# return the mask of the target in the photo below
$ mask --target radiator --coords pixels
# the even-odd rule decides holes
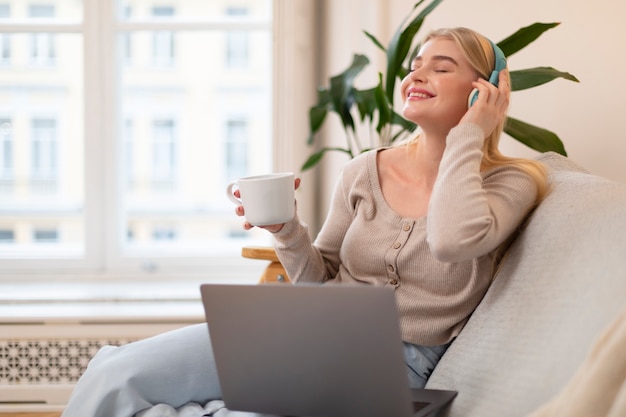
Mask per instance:
[[[0,412],[36,412],[61,411],[66,403],[74,385],[84,371],[90,359],[103,345],[120,345],[201,321],[201,317],[182,320],[172,321],[149,320],[128,322],[117,318],[112,322],[21,323],[8,323],[0,324]]]

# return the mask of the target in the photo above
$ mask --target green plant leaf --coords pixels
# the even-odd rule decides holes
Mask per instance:
[[[328,89],[323,87],[319,87],[317,92],[318,102],[315,106],[327,106],[331,104],[331,100],[330,93]]]
[[[346,130],[349,128],[355,131],[354,122],[350,110],[355,101],[354,94],[354,80],[358,74],[362,71],[365,66],[369,64],[369,60],[365,55],[355,54],[351,65],[341,73],[330,78],[330,95],[333,106],[333,110],[340,116],[343,125]]]
[[[556,134],[546,129],[535,126],[507,116],[504,130],[507,134],[530,148],[540,152],[554,151],[564,156],[568,156],[562,142]]]
[[[366,119],[373,120],[376,109],[375,92],[376,88],[371,88],[367,90],[355,90],[354,93],[355,99],[361,120],[362,122]]]
[[[330,94],[327,88],[319,87],[317,94],[319,102],[309,109],[309,126],[310,130],[307,142],[308,145],[312,145],[314,142],[315,135],[322,125],[329,110],[332,109]]]
[[[386,126],[390,124],[391,119],[392,115],[391,104],[386,95],[383,86],[383,78],[382,73],[379,73],[379,82],[375,90],[375,100],[379,115],[378,123],[376,129],[376,130],[380,136]]]
[[[387,49],[387,71],[385,85],[386,96],[389,101],[393,103],[393,96],[397,77],[409,52],[415,36],[421,27],[426,16],[432,12],[443,0],[434,0],[428,5],[402,30],[403,26],[410,16],[405,19],[393,36]],[[422,0],[415,4],[413,10],[417,9],[425,0]]]
[[[510,73],[511,79],[511,87],[512,91],[519,91],[535,87],[549,82],[557,78],[563,78],[575,82],[580,82],[576,77],[569,73],[559,71],[551,67],[537,67],[528,69],[511,71]]]
[[[343,148],[339,147],[326,147],[315,153],[310,156],[301,168],[302,172],[312,168],[320,162],[322,158],[327,152],[332,151],[338,151],[343,152],[347,154],[352,158],[354,157],[353,153],[348,149]]]
[[[561,22],[556,22],[552,23],[537,23],[521,28],[511,35],[497,44],[499,46],[507,57],[512,55],[525,47],[529,44],[533,42],[546,31],[559,25]]]
[[[364,34],[380,49],[384,52],[386,52],[386,49],[382,44],[375,36],[368,32],[364,30]]]
[[[314,136],[321,127],[322,126],[328,111],[326,106],[316,106],[310,108],[309,113],[310,132],[308,141],[306,142],[310,145],[314,143]]]

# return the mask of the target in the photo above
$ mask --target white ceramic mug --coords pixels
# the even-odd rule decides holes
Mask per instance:
[[[255,226],[265,226],[284,223],[292,219],[295,213],[295,196],[294,187],[295,175],[291,172],[282,172],[241,178],[228,184],[226,191],[229,199],[234,203],[244,207],[246,221]],[[241,199],[236,198],[233,194],[235,188],[239,190]]]

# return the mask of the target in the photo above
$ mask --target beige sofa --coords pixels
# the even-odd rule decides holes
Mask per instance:
[[[492,286],[457,339],[453,343],[434,371],[426,387],[458,390],[459,394],[448,408],[439,413],[441,417],[516,417],[526,416],[554,397],[569,381],[600,334],[626,306],[626,185],[604,179],[586,172],[568,159],[552,152],[538,157],[550,170],[551,192],[530,217],[515,240]],[[254,415],[223,410],[221,400],[202,405],[189,404],[177,410],[162,404],[140,413],[141,417],[196,416],[217,409],[216,417]],[[266,280],[273,281],[277,271],[272,270]],[[278,261],[265,255],[260,258]]]
[[[429,381],[427,387],[459,390],[458,398],[440,415],[448,417],[508,417],[525,416],[556,395],[570,379],[585,357],[594,341],[626,305],[626,184],[617,183],[589,174],[566,158],[549,152],[539,157],[549,168],[552,191],[534,212],[513,245],[492,286],[462,332],[439,363]]]

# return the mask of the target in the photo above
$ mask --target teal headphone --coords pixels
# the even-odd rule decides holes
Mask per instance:
[[[506,68],[507,62],[506,58],[503,51],[493,42],[489,40],[493,49],[494,53],[495,62],[494,69],[491,74],[488,81],[494,85],[498,87],[499,73]],[[478,97],[478,90],[474,89],[470,94],[468,101],[468,108],[472,106]]]

